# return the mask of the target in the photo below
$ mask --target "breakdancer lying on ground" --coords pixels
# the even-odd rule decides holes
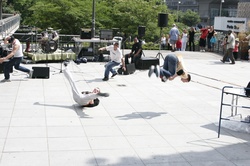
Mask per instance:
[[[93,107],[98,105],[99,103],[99,99],[97,98],[101,96],[103,97],[107,97],[110,95],[107,93],[101,93],[99,88],[95,88],[92,92],[86,91],[80,92],[77,88],[74,81],[73,82],[72,76],[70,72],[67,68],[65,68],[64,73],[65,76],[68,80],[70,84],[72,89],[73,97],[74,101],[80,105],[86,107]]]
[[[186,82],[190,82],[191,78],[191,77],[184,68],[183,61],[183,59],[181,55],[170,54],[166,56],[164,60],[164,64],[162,68],[161,68],[157,65],[156,67],[152,65],[149,70],[148,75],[150,78],[152,74],[155,73],[157,77],[160,77],[163,82],[166,82],[169,78],[169,80],[173,80],[178,76],[182,77],[181,78],[181,81],[185,83]]]

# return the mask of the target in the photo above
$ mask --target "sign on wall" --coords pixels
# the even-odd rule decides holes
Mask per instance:
[[[231,30],[235,32],[245,32],[247,31],[247,27],[248,19],[246,18],[227,17],[215,17],[214,24],[214,28],[215,30],[226,31]]]

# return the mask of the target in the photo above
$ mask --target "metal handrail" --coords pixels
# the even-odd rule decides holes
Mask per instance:
[[[19,27],[20,26],[20,22],[21,18],[19,14],[15,14],[17,15],[13,15],[4,19],[0,20],[0,40],[1,40],[5,37],[9,35],[14,33]]]

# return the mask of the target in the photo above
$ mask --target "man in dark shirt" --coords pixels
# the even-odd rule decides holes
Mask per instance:
[[[134,39],[134,43],[133,45],[130,53],[125,55],[125,64],[129,64],[129,58],[131,58],[131,63],[134,63],[135,64],[135,68],[137,68],[138,62],[141,57],[142,53],[142,49],[141,44],[136,36]]]

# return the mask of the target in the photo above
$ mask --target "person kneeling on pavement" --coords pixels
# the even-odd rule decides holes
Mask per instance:
[[[112,74],[112,78],[117,75],[117,72],[112,68],[119,65],[120,65],[121,61],[124,65],[122,57],[122,53],[119,47],[119,43],[117,42],[116,42],[112,45],[100,48],[99,47],[99,51],[103,51],[105,50],[110,51],[110,60],[105,66],[104,78],[101,80],[106,81],[110,80],[109,79],[109,72],[113,73]],[[125,68],[125,66],[122,67]]]
[[[11,69],[14,65],[14,69],[19,70],[28,74],[31,79],[33,71],[26,68],[22,66],[20,66],[20,64],[23,58],[22,45],[18,39],[17,38],[16,40],[14,36],[7,36],[4,40],[4,44],[11,44],[12,46],[12,50],[7,56],[0,58],[0,63],[3,63],[4,61],[4,76],[5,78],[0,82],[10,82],[10,75]]]
[[[155,73],[157,77],[160,77],[163,82],[166,82],[168,80],[173,80],[178,76],[180,76],[183,83],[188,82],[190,82],[191,78],[191,75],[187,73],[187,72],[184,68],[183,59],[181,55],[170,54],[166,56],[164,60],[164,64],[162,68],[161,68],[157,65],[156,67],[152,65],[149,70],[148,75],[150,78],[152,74]]]
[[[136,36],[134,39],[134,43],[132,47],[131,52],[125,55],[125,63],[126,65],[129,64],[129,58],[131,58],[131,64],[133,63],[135,64],[135,68],[138,68],[138,63],[141,57],[142,53],[142,48],[141,44]]]

